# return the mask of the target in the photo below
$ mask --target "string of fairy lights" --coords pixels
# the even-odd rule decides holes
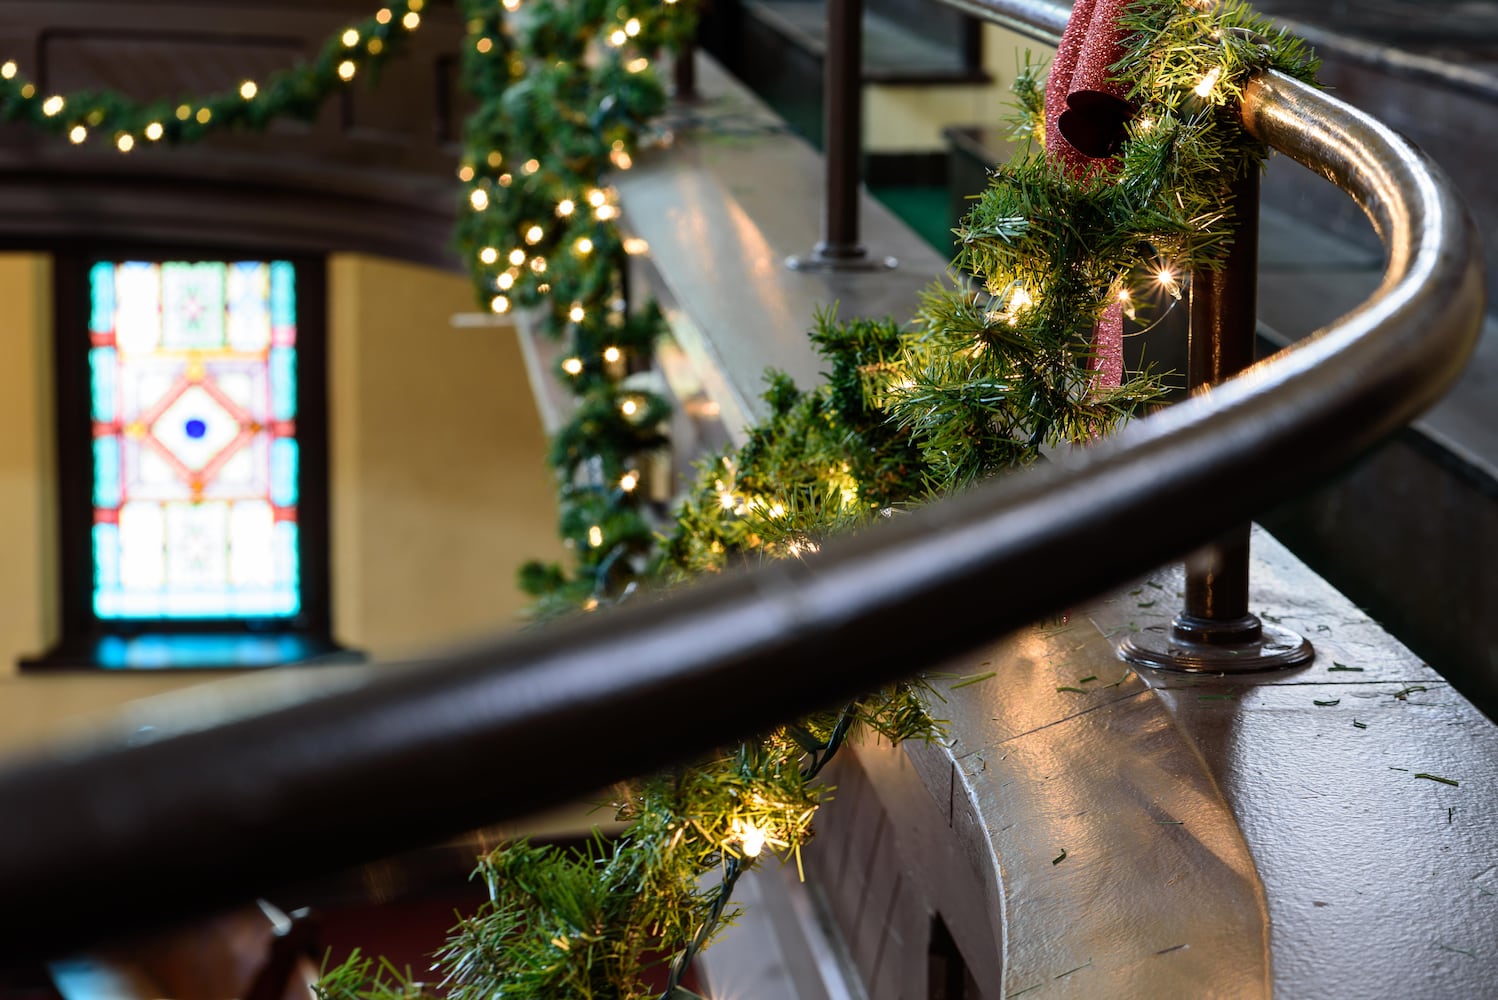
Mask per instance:
[[[217,130],[263,128],[279,116],[311,117],[329,96],[401,50],[406,39],[421,26],[425,0],[408,0],[380,8],[376,13],[329,38],[315,58],[262,80],[245,79],[234,89],[189,100],[158,99],[138,101],[114,91],[87,91],[69,95],[44,92],[14,58],[0,63],[0,120],[26,122],[80,145],[106,142],[123,155],[145,146],[194,142]]]

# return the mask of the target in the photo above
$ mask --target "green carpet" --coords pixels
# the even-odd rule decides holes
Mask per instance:
[[[954,237],[951,231],[957,220],[949,219],[950,205],[947,189],[939,186],[881,186],[870,188],[870,193],[909,226],[940,254],[949,259],[954,253]]]

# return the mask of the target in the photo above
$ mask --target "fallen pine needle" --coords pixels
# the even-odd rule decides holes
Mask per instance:
[[[1334,707],[1340,703],[1340,698],[1336,699],[1324,700],[1313,699],[1313,704],[1322,707]]]
[[[1364,730],[1368,728],[1367,724],[1354,719],[1352,722],[1352,724],[1355,728],[1364,729]]]
[[[1081,688],[1073,686],[1059,686],[1055,689],[1059,692],[1084,693],[1089,693]]]
[[[992,678],[996,676],[996,671],[990,671],[983,674],[973,676],[959,682],[950,686],[948,690],[954,690],[984,681]]]
[[[1332,666],[1328,668],[1329,672],[1364,672],[1364,668],[1350,666],[1334,661]]]
[[[1441,776],[1428,773],[1421,772],[1414,774],[1414,778],[1425,779],[1437,782],[1454,787],[1459,787],[1459,781]]]
[[[1090,958],[1089,961],[1083,965],[1067,971],[1054,977],[1057,980],[1064,978],[1078,971],[1092,966],[1093,962]]]
[[[1053,866],[1057,865],[1067,858],[1067,851],[1064,847],[1061,851],[1060,855],[1053,859],[1052,862]]]

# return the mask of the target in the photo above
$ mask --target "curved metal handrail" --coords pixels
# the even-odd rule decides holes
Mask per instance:
[[[331,692],[231,719],[187,707],[143,742],[126,730],[42,751],[0,773],[0,957],[34,956],[57,944],[75,948],[128,916],[131,926],[223,902],[582,795],[605,783],[665,765],[898,677],[1124,582],[1322,478],[1410,421],[1455,379],[1476,339],[1485,305],[1477,234],[1450,186],[1418,150],[1369,117],[1287,77],[1264,75],[1249,83],[1241,116],[1248,131],[1337,182],[1365,207],[1389,249],[1385,281],[1371,300],[1333,326],[1205,394],[1132,424],[1110,440],[826,546],[820,556],[717,579],[665,600],[573,621],[416,668],[328,676]],[[291,680],[269,673],[240,689],[271,699]]]

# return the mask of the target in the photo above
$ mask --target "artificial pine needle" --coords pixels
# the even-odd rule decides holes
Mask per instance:
[[[949,690],[954,690],[982,682],[991,679],[996,676],[997,671],[991,671],[981,674],[972,676],[956,684],[950,685]]]

